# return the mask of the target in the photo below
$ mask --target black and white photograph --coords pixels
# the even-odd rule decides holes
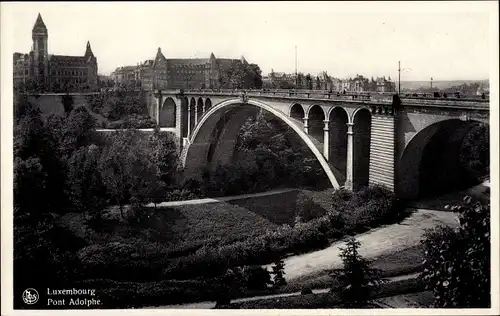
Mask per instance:
[[[445,313],[494,315],[499,313],[498,100],[498,1],[378,2],[305,1],[289,2],[178,2],[1,2],[1,141],[2,315],[13,315],[24,310],[43,310],[47,316],[57,310],[138,310],[145,314],[163,309],[174,315],[184,309],[194,314],[207,310],[238,314],[238,310],[270,310],[280,316],[288,313],[334,315],[362,312],[380,315]]]

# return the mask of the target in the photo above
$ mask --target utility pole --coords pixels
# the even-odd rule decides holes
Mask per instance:
[[[398,94],[402,93],[401,92],[401,68],[400,61],[398,61]]]
[[[403,68],[402,70],[401,65],[399,60],[398,62],[398,94],[402,93],[401,92],[401,72],[404,70],[408,70],[412,71],[412,69],[410,68]]]
[[[297,68],[297,46],[295,46],[295,88],[297,91],[298,87],[298,83]]]

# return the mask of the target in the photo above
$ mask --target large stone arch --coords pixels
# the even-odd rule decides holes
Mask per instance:
[[[248,100],[246,104],[242,104],[240,99],[230,99],[222,102],[212,107],[202,118],[193,132],[188,145],[184,149],[182,163],[185,168],[184,173],[184,177],[195,177],[207,163],[210,155],[213,162],[215,156],[226,159],[233,155],[237,132],[234,132],[236,126],[240,127],[253,109],[257,110],[262,109],[271,113],[280,119],[294,130],[298,135],[307,145],[318,160],[335,190],[339,188],[339,184],[322,153],[316,147],[313,142],[303,130],[302,127],[291,119],[285,114],[262,102],[255,100]],[[214,140],[214,129],[217,124],[227,113],[231,118],[225,133],[226,137]],[[214,148],[214,142],[217,142],[216,145],[221,147],[215,150],[210,148]],[[223,154],[226,157],[219,157]],[[214,153],[217,151],[221,154]]]
[[[369,184],[370,153],[371,139],[371,121],[372,119],[370,110],[364,107],[362,107],[357,109],[353,114],[352,120],[353,124],[353,188],[357,190]]]
[[[160,113],[159,119],[159,123],[160,127],[176,127],[176,104],[174,100],[170,97],[167,97],[163,103]]]
[[[457,119],[449,119],[434,123],[426,127],[414,135],[405,147],[397,166],[397,174],[396,179],[398,196],[402,198],[411,199],[428,196],[432,193],[437,195],[445,193],[451,188],[456,188],[457,184],[463,183],[465,174],[461,171],[459,161],[460,149],[464,139],[471,128],[480,124],[482,122],[472,120],[468,121]]]

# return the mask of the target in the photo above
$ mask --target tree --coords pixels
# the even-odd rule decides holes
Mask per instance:
[[[248,289],[253,290],[265,290],[269,284],[272,284],[270,274],[268,270],[258,265],[253,265],[251,266],[246,266],[243,271],[243,275],[245,284]]]
[[[362,257],[358,251],[361,244],[353,237],[348,237],[345,248],[340,248],[341,252],[340,256],[343,262],[343,268],[332,270],[331,275],[337,278],[340,283],[340,295],[343,307],[350,308],[360,308],[369,306],[368,301],[373,293],[383,281],[380,277],[379,271],[369,267],[370,262]],[[335,285],[332,289],[335,290]]]
[[[66,93],[66,94],[62,96],[62,102],[66,116],[67,117],[68,117],[73,109],[74,104],[74,100],[72,96],[68,93]]]
[[[85,107],[81,106],[74,109],[69,116],[63,126],[63,128],[62,153],[65,157],[70,157],[73,151],[90,144],[95,140],[96,134],[95,130],[96,122]]]
[[[306,85],[306,89],[311,90],[312,90],[313,86],[313,81],[311,75],[308,73],[305,78]]]
[[[319,76],[317,76],[316,79],[316,90],[321,90],[321,82]]]
[[[14,122],[17,123],[22,118],[26,115],[27,111],[33,109],[33,105],[29,102],[28,97],[26,94],[23,93],[21,94],[14,95]]]
[[[99,163],[99,167],[103,182],[112,201],[116,203],[119,207],[121,216],[124,219],[123,206],[128,200],[130,196],[130,192],[132,185],[132,176],[129,172],[130,166],[130,150],[132,137],[134,137],[134,131],[126,131],[124,132],[118,132],[111,137],[111,145],[103,150]]]
[[[100,220],[102,215],[102,211],[106,205],[105,187],[102,180],[98,167],[100,152],[99,148],[95,145],[91,145],[82,147],[74,152],[69,161],[69,169],[68,184],[71,200],[76,208],[81,211],[89,214],[92,220]]]
[[[175,177],[178,166],[178,158],[174,141],[169,137],[167,133],[160,133],[159,128],[155,128],[154,132],[148,138],[147,148],[149,155],[148,161],[151,163],[151,167],[153,170],[154,178],[150,187],[149,199],[154,203],[156,209],[156,204],[165,201],[168,186],[175,182]]]
[[[459,227],[455,229],[448,227],[441,227],[427,232],[422,241],[424,248],[424,254],[423,271],[420,276],[426,285],[427,289],[432,291],[434,295],[434,307],[471,308],[487,308],[491,304],[490,281],[491,276],[490,263],[491,254],[490,249],[490,204],[483,205],[465,196],[463,204],[454,208],[459,214]]]
[[[60,153],[60,144],[57,135],[50,129],[50,125],[43,122],[39,108],[29,108],[26,112],[14,127],[14,156],[22,160],[27,160],[30,158],[37,158],[42,168],[42,172],[46,174],[45,190],[43,196],[40,196],[40,203],[46,200],[48,204],[42,207],[50,205],[53,207],[64,205],[65,197],[64,191],[65,173],[65,163]]]
[[[263,84],[262,77],[262,72],[260,68],[257,64],[249,64],[248,67],[250,74],[251,80],[251,84],[250,88],[257,89],[261,89]]]
[[[287,283],[284,277],[285,272],[284,271],[284,262],[282,259],[278,259],[280,260],[275,261],[271,272],[274,276],[273,283],[274,288],[278,288],[286,285]]]
[[[298,73],[297,78],[297,86],[296,88],[298,89],[302,89],[304,85],[304,75],[302,73]]]
[[[470,178],[474,181],[478,181],[482,177],[489,174],[490,159],[489,140],[489,129],[487,124],[480,124],[473,127],[466,135],[462,144],[460,152],[460,160]]]
[[[113,202],[119,206],[122,218],[124,218],[123,205],[133,198],[139,205],[150,201],[158,201],[160,193],[155,190],[164,187],[159,176],[162,171],[161,167],[155,157],[162,158],[161,154],[150,148],[150,139],[146,139],[138,132],[134,130],[128,130],[123,132],[118,132],[111,136],[111,145],[103,150],[99,164],[103,180],[109,194]]]
[[[46,195],[46,180],[47,176],[43,169],[39,158],[32,157],[25,160],[15,157],[14,166],[14,218],[23,220],[33,218],[37,221],[46,210],[46,206],[48,203]]]
[[[242,282],[242,271],[238,268],[233,268],[231,269],[227,269],[225,273],[221,276],[216,279],[216,283],[218,284],[218,290],[216,294],[216,308],[222,307],[230,304],[231,298],[234,294],[234,293],[240,286]]]
[[[154,162],[155,170],[157,176],[168,185],[173,183],[175,180],[175,176],[179,162],[175,143],[168,133],[161,133],[159,128],[155,128],[153,133],[149,136],[147,145],[150,156],[150,160]]]

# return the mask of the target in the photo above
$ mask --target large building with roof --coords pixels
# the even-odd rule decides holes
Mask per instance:
[[[90,42],[87,42],[86,50],[83,56],[76,56],[54,55],[48,53],[48,30],[39,13],[32,31],[33,46],[29,54],[17,53],[13,53],[13,71],[14,87],[23,89],[42,91],[62,92],[65,91],[78,91],[93,90],[97,88],[98,82],[98,72],[97,59],[94,55],[91,49]]]
[[[178,59],[166,58],[163,54],[160,47],[158,49],[155,58],[140,63],[135,66],[127,66],[119,67],[112,73],[112,77],[116,84],[126,86],[131,86],[140,87],[145,90],[166,89],[183,89],[218,88],[223,84],[225,79],[223,73],[230,68],[233,61],[242,60],[240,61],[247,63],[243,56],[241,59],[234,59],[216,58],[212,52],[209,58],[188,58]]]

